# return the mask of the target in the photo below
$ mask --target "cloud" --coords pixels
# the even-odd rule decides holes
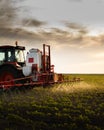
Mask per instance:
[[[41,29],[40,31],[40,29],[33,32],[34,31],[29,31],[25,29],[21,28],[13,28],[9,27],[4,28],[0,27],[0,38],[4,39],[6,38],[14,40],[18,40],[18,41],[22,39],[22,40],[34,42],[32,41],[38,41],[40,44],[40,40],[42,42],[48,41],[46,42],[50,41],[51,43],[55,43],[54,42],[61,47],[62,46],[64,46],[62,45],[69,47],[67,46],[73,47],[84,48],[89,47],[104,46],[104,35],[95,36],[91,36],[74,34],[68,30],[65,30],[57,28],[50,28],[49,30]]]
[[[82,25],[76,23],[64,22],[65,26],[67,27],[71,30],[75,32],[77,32],[82,35],[84,35],[88,33],[89,32],[88,28]]]
[[[32,18],[28,19],[24,19],[22,22],[23,25],[29,27],[33,27],[31,26],[35,27],[39,27],[46,24],[46,22],[40,21],[36,19],[30,19]]]
[[[89,31],[88,27],[81,25],[77,23],[73,23],[65,21],[63,22],[64,24],[64,29],[58,28],[47,28],[45,25],[47,25],[47,22],[41,21],[37,19],[29,18],[22,18],[20,24],[21,22],[21,28],[19,27],[14,27],[15,24],[14,24],[17,18],[18,23],[17,21],[16,23],[18,26],[19,21],[17,13],[18,13],[17,11],[19,7],[17,8],[14,6],[13,5],[12,0],[0,0],[0,38],[4,39],[6,38],[20,40],[20,39],[24,40],[39,41],[49,41],[57,43],[57,45],[74,46],[80,47],[84,48],[85,47],[97,45],[101,46],[104,45],[104,35],[100,35],[95,37],[89,36],[86,35],[90,32]],[[37,27],[37,31],[36,29],[35,32],[28,30],[31,30],[31,27]],[[44,26],[42,30],[40,27],[43,26],[44,24]],[[27,28],[25,29],[23,29],[22,26],[25,27]],[[76,1],[78,0],[73,0]],[[44,28],[46,27],[47,29]]]
[[[57,44],[65,44],[70,40],[71,34],[68,32],[64,30],[57,28],[51,28],[48,30],[43,30],[39,31],[40,36],[45,40],[50,41],[57,42]]]
[[[28,40],[28,39],[31,40],[29,39],[33,40],[35,39],[36,40],[41,40],[41,38],[38,33],[33,32],[35,33],[19,28],[0,28],[0,37],[6,39],[4,38],[15,39],[21,40],[19,39]]]
[[[6,27],[7,25],[7,27],[12,25],[14,20],[16,16],[16,9],[13,7],[12,2],[11,0],[0,0],[0,27],[4,27],[5,26]]]
[[[0,39],[7,39],[14,40],[12,39],[16,40],[15,39],[21,40],[19,39],[31,40],[29,39],[34,40],[34,39],[37,40],[41,40],[41,38],[39,34],[34,32],[29,31],[22,28],[22,26],[24,26],[28,28],[31,27],[39,27],[47,23],[34,19],[28,18],[29,19],[23,18],[24,19],[19,19],[18,15],[18,11],[19,12],[21,7],[16,7],[16,5],[14,5],[18,2],[15,0],[0,0]]]
[[[18,8],[15,7],[13,2],[12,0],[0,0],[0,38],[19,39],[36,40],[41,41],[39,40],[46,41],[54,41],[58,43],[56,44],[66,44],[70,45],[71,44],[75,44],[79,42],[79,44],[82,40],[83,39],[82,35],[86,34],[87,32],[86,28],[81,26],[77,24],[71,23],[66,22],[65,24],[69,30],[67,30],[56,28],[50,28],[47,30],[46,31],[43,27],[43,30],[37,30],[37,32],[29,31],[28,30],[29,27],[35,27],[39,28],[44,25],[46,25],[46,22],[35,19],[30,18],[23,18],[21,24],[22,25],[25,27],[27,27],[27,30],[23,29],[22,27],[14,28],[16,18],[18,22],[16,23],[18,26],[19,21],[17,13]],[[71,29],[78,32],[78,34],[76,35],[72,34],[74,33],[70,31]],[[15,2],[16,2],[15,0],[13,1]]]

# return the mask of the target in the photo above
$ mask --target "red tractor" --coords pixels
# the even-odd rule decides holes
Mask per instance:
[[[6,45],[8,46],[0,46],[0,81],[7,81],[12,80],[16,78],[21,77],[23,76],[22,71],[22,67],[23,67],[25,63],[25,59],[24,54],[25,47],[17,46],[12,46]]]
[[[57,82],[59,80],[54,72],[54,66],[52,65],[51,64],[50,50],[50,46],[48,45],[43,44],[43,52],[38,49],[33,49],[35,48],[30,49],[28,53],[27,52],[26,60],[24,54],[25,47],[19,46],[16,43],[16,46],[10,46],[8,45],[4,46],[0,46],[0,87],[5,87],[7,88],[15,86],[19,86],[26,85],[27,83],[31,85],[32,84],[45,84]],[[47,50],[47,54],[46,52]]]

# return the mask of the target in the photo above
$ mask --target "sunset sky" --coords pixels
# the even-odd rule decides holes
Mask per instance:
[[[14,45],[15,41],[18,41],[18,44],[26,47],[27,51],[31,48],[37,48],[42,49],[42,44],[47,44],[51,45],[52,62],[55,66],[55,71],[63,73],[104,73],[104,0],[0,0],[0,45],[11,44],[9,45]]]

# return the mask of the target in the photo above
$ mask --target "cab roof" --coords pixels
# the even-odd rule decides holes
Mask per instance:
[[[16,46],[6,45],[2,45],[4,46],[0,46],[0,49],[16,49],[25,50],[25,47],[21,46]]]

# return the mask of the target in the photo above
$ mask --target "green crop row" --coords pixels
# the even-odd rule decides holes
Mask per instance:
[[[57,84],[52,87],[42,88],[44,87],[37,87],[31,90],[11,92],[11,91],[7,93],[2,93],[0,96],[0,129],[3,130],[103,130],[104,128],[104,88],[103,83],[104,75],[66,75],[64,76],[69,76],[68,78],[75,76],[79,76],[85,80],[78,83],[69,83]]]

